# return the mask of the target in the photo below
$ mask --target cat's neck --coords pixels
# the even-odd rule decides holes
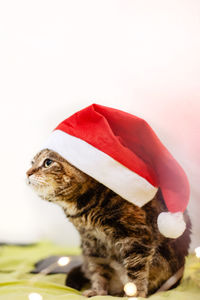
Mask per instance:
[[[83,187],[81,191],[75,195],[74,196],[69,202],[68,198],[67,200],[63,199],[62,201],[57,201],[57,202],[63,209],[67,217],[72,221],[85,215],[90,211],[98,206],[100,201],[103,196],[109,189],[103,185],[97,182],[94,182],[94,184],[88,184],[87,187]]]

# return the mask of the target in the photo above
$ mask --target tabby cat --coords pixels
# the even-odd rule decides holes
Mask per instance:
[[[40,197],[50,202],[56,203],[62,207],[66,215],[80,233],[83,258],[83,264],[80,270],[80,275],[90,282],[91,287],[83,292],[83,295],[90,297],[96,295],[123,295],[123,287],[128,282],[134,282],[137,288],[137,296],[146,297],[155,292],[167,279],[184,265],[185,257],[187,255],[190,241],[190,221],[186,212],[184,216],[187,227],[183,235],[177,239],[172,239],[166,238],[160,234],[157,228],[157,217],[160,212],[166,210],[160,189],[154,198],[144,206],[140,208],[127,201],[108,188],[76,168],[55,152],[45,149],[35,155],[32,165],[27,174],[30,185],[34,188]]]

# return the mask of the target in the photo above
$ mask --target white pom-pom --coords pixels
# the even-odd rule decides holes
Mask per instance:
[[[183,218],[183,213],[181,212],[173,213],[167,212],[163,212],[159,214],[157,221],[158,228],[161,234],[169,238],[174,238],[174,239],[179,237],[182,235],[186,228],[186,225]]]

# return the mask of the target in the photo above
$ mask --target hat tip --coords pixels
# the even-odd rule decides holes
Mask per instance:
[[[168,238],[172,238],[175,239],[181,236],[184,232],[186,228],[186,224],[183,217],[183,213],[181,212],[172,213],[170,212],[163,212],[159,214],[157,221],[158,228],[161,234]]]

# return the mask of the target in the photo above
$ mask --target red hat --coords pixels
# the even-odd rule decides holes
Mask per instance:
[[[152,200],[158,188],[161,189],[164,200],[169,212],[160,214],[158,218],[158,226],[161,233],[167,237],[176,238],[184,232],[185,228],[185,224],[183,218],[183,213],[187,206],[189,198],[189,184],[186,176],[183,170],[158,138],[150,126],[142,119],[128,113],[119,110],[96,104],[93,104],[74,114],[59,124],[51,134],[45,146],[47,148],[57,152],[73,165],[79,169],[103,184],[130,202],[140,207]]]

